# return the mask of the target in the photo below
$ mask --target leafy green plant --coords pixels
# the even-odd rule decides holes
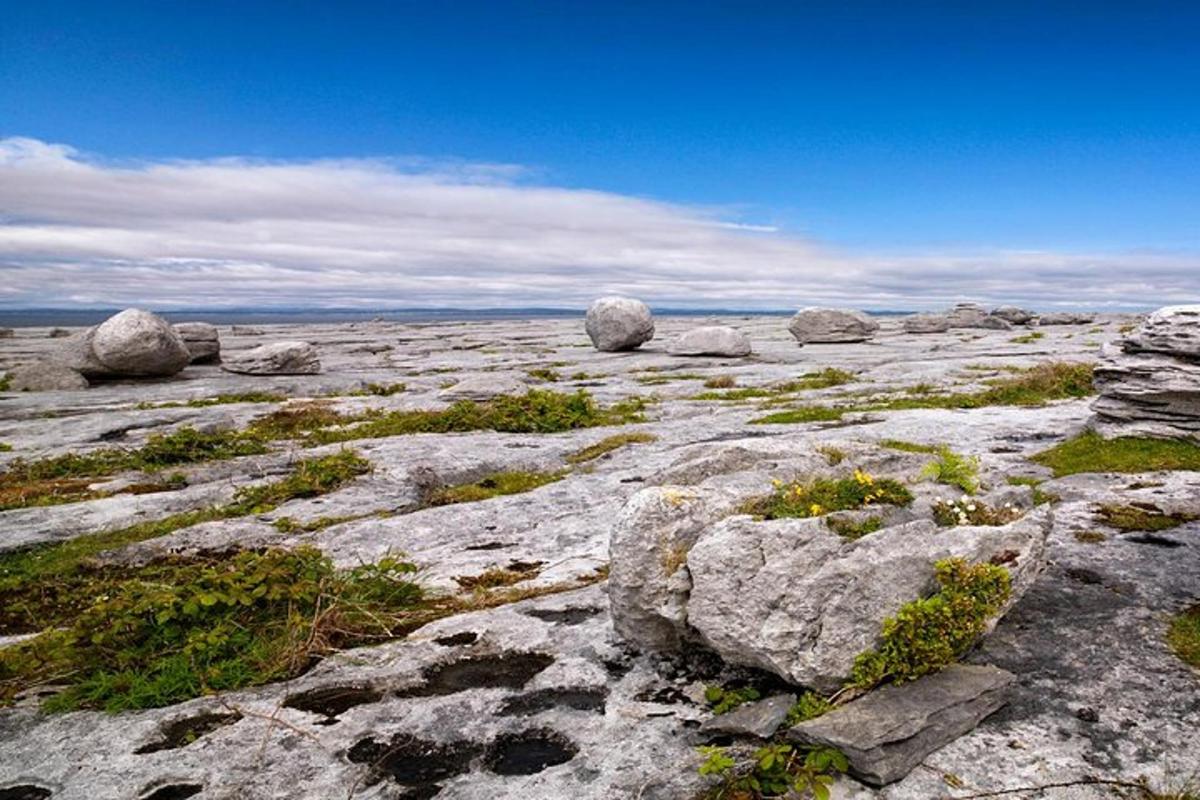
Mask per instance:
[[[911,504],[913,496],[900,482],[889,478],[876,478],[857,469],[851,478],[818,478],[806,482],[786,483],[776,480],[773,494],[752,500],[743,506],[742,511],[765,519],[818,517],[833,511],[854,509],[883,504],[906,506]]]
[[[0,650],[0,691],[9,696],[32,685],[49,682],[66,683],[67,689],[46,701],[46,709],[102,708],[111,711],[164,706],[212,692],[239,688],[299,674],[322,656],[341,647],[395,636],[423,596],[420,587],[411,580],[416,566],[395,557],[341,572],[315,548],[303,547],[293,551],[244,552],[221,559],[172,559],[135,571],[111,585],[63,629],[50,631],[22,644]]]
[[[761,692],[754,687],[728,688],[716,685],[711,685],[705,688],[705,699],[709,704],[714,714],[721,715],[733,710],[743,704],[761,699]]]
[[[705,795],[710,800],[753,800],[786,796],[790,793],[819,800],[828,800],[835,774],[844,772],[849,767],[845,755],[832,748],[800,749],[788,744],[775,742],[752,751],[749,758],[734,758],[732,748],[707,746],[698,749],[704,760],[699,768],[700,774],[716,778],[719,783]]]
[[[927,464],[921,471],[921,478],[931,479],[939,483],[954,486],[970,495],[976,493],[980,487],[979,475],[980,465],[978,457],[960,455],[943,446],[937,449],[937,459]]]
[[[798,700],[789,711],[784,724],[788,727],[792,727],[802,722],[819,717],[831,710],[833,706],[830,702],[820,695],[811,691],[806,691],[799,696]]]
[[[861,689],[869,689],[888,679],[898,683],[908,681],[939,670],[961,658],[985,631],[988,623],[1000,610],[1011,595],[1010,575],[1005,568],[990,564],[970,564],[961,559],[948,559],[935,563],[935,573],[940,589],[935,595],[906,603],[894,616],[884,620],[879,648],[858,655],[852,672],[851,684]]]
[[[1179,470],[1200,470],[1200,446],[1189,441],[1135,437],[1122,437],[1106,439],[1091,430],[1030,457],[1034,462],[1050,468],[1056,477],[1089,472],[1109,472],[1132,473]]]

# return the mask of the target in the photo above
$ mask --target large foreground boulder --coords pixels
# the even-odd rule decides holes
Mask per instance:
[[[869,784],[884,785],[900,780],[932,753],[976,727],[982,720],[1006,704],[1016,679],[1013,674],[992,666],[957,664],[911,683],[885,686],[853,702],[791,728],[787,737],[804,745],[836,748],[846,756],[853,776]]]
[[[183,340],[191,356],[191,363],[213,363],[220,361],[220,348],[219,333],[217,327],[211,324],[202,322],[187,322],[175,324],[173,328]]]
[[[614,296],[599,298],[591,304],[586,314],[585,327],[587,333],[597,350],[608,352],[632,350],[654,337],[655,327],[650,309],[642,302],[634,299]]]
[[[164,319],[152,313],[138,309],[127,309],[93,327],[69,337],[55,359],[88,377],[118,377],[167,376],[176,374],[190,362],[191,356],[183,340]]]
[[[1122,342],[1104,345],[1094,374],[1098,397],[1092,406],[1097,415],[1095,426],[1104,435],[1142,435],[1167,438],[1188,437],[1200,440],[1200,305],[1167,307],[1156,311]]]
[[[704,326],[686,332],[668,346],[668,352],[673,355],[699,356],[742,357],[751,354],[751,342],[748,336],[732,327],[724,326]]]
[[[89,384],[87,380],[81,373],[62,364],[48,361],[38,363],[19,365],[6,372],[10,390],[17,391],[79,390],[88,388]]]
[[[316,374],[322,370],[316,347],[308,342],[294,341],[285,341],[261,345],[261,346],[227,355],[221,365],[222,369],[234,373],[268,375]]]
[[[879,328],[879,324],[864,312],[855,310],[817,307],[806,307],[798,311],[792,318],[788,327],[789,331],[801,345],[813,343],[847,343],[868,341]]]

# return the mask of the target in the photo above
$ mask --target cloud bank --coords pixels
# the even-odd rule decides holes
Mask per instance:
[[[1200,257],[1186,253],[1082,253],[1003,251],[895,255],[845,252],[701,209],[610,193],[540,186],[513,165],[433,162],[417,159],[370,159],[267,162],[239,159],[112,163],[85,157],[68,146],[24,138],[0,139],[0,307],[147,306],[158,308],[276,306],[337,307],[573,307],[607,292],[634,295],[660,306],[754,309],[829,303],[867,308],[929,308],[964,299],[1024,303],[1037,307],[1136,307],[1197,300],[1200,289]]]

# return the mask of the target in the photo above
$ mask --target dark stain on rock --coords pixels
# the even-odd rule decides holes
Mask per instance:
[[[648,687],[635,695],[634,700],[638,702],[661,704],[670,704],[689,703],[690,701],[682,691],[672,686],[664,686],[662,687]]]
[[[552,709],[561,708],[600,713],[604,712],[608,691],[603,689],[564,689],[543,689],[506,699],[498,713],[503,716],[528,716]]]
[[[1088,585],[1099,585],[1103,583],[1103,578],[1099,573],[1094,570],[1078,567],[1065,568],[1065,574],[1070,579]]]
[[[369,765],[375,771],[390,777],[398,783],[415,788],[404,797],[432,797],[440,791],[439,782],[468,771],[472,760],[483,749],[477,744],[466,740],[444,743],[423,739],[407,734],[397,734],[388,741],[382,742],[369,738],[360,740],[347,751],[347,758],[354,763]]]
[[[401,697],[421,697],[446,695],[477,688],[497,688],[520,689],[531,679],[554,662],[553,656],[541,653],[502,653],[495,655],[470,657],[428,668],[422,674],[424,680],[421,685],[397,694]]]
[[[499,775],[528,775],[538,773],[550,767],[570,761],[578,752],[578,747],[563,735],[548,729],[534,729],[521,732],[501,734],[488,747],[484,761],[487,769]]]
[[[141,800],[184,800],[200,793],[203,789],[203,785],[190,783],[181,783],[164,785],[142,796]]]
[[[135,750],[135,754],[147,754],[167,750],[177,749],[189,745],[206,735],[222,727],[233,724],[241,719],[241,715],[235,712],[209,712],[185,718],[160,726],[160,737],[156,740],[146,744]]]
[[[44,800],[51,797],[52,793],[50,789],[44,787],[28,784],[23,784],[4,788],[0,788],[0,800]]]
[[[435,644],[448,647],[463,646],[473,644],[478,640],[479,634],[468,631],[436,638],[434,640]]]
[[[1140,533],[1134,535],[1123,537],[1125,541],[1141,544],[1145,544],[1168,548],[1174,548],[1183,547],[1182,543],[1164,536],[1153,533]]]
[[[490,542],[467,546],[463,549],[467,551],[489,551],[503,549],[515,546],[515,543]]]
[[[603,612],[604,609],[597,607],[574,607],[559,610],[553,609],[530,609],[523,611],[526,615],[556,624],[571,625],[577,625]]]
[[[380,702],[383,698],[383,693],[379,690],[368,686],[354,685],[342,685],[317,688],[290,696],[284,702],[285,707],[323,715],[327,718],[326,724],[333,722],[335,718],[351,708],[362,705]]]

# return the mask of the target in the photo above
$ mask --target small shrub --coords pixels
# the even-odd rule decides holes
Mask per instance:
[[[932,479],[939,483],[957,487],[968,494],[975,494],[980,487],[979,476],[979,458],[963,456],[955,453],[947,447],[940,447],[937,451],[938,456],[936,460],[927,464],[922,470],[921,478]]]
[[[969,564],[961,559],[948,559],[935,563],[935,574],[941,589],[932,596],[907,603],[892,617],[883,622],[881,645],[877,649],[860,654],[856,660],[851,679],[852,685],[862,689],[869,689],[888,679],[898,683],[908,681],[939,670],[961,658],[983,633],[990,619],[997,614],[1011,595],[1010,574],[1002,567],[990,564]]]
[[[546,382],[557,382],[561,380],[561,374],[555,369],[546,367],[527,370],[526,374],[535,379]]]
[[[784,724],[789,728],[808,720],[817,718],[831,710],[834,706],[821,696],[811,691],[806,691],[800,695],[798,700],[789,711]]]
[[[562,472],[545,473],[513,471],[495,473],[476,482],[452,486],[440,487],[431,491],[426,498],[426,505],[438,506],[480,501],[499,496],[523,493],[560,480],[566,475]]]
[[[1171,622],[1167,636],[1167,642],[1180,659],[1191,666],[1200,669],[1200,603],[1176,616]]]
[[[705,698],[714,714],[721,715],[729,712],[743,704],[761,699],[761,692],[753,687],[733,688],[729,689],[715,685],[710,685],[705,690]]]
[[[847,455],[844,450],[831,446],[820,446],[815,449],[820,453],[825,456],[827,461],[831,466],[835,466],[841,463],[846,459]]]
[[[484,591],[496,588],[511,586],[517,583],[534,578],[539,574],[543,562],[535,562],[527,564],[520,564],[516,567],[511,566],[504,568],[498,567],[489,569],[478,575],[470,576],[457,576],[453,579],[464,589],[475,591]]]
[[[595,443],[566,456],[565,460],[571,464],[579,464],[589,462],[616,450],[631,444],[640,443],[648,443],[658,440],[655,435],[643,432],[614,434]]]
[[[698,748],[704,760],[699,769],[700,774],[718,779],[718,785],[705,795],[706,800],[735,800],[794,796],[811,797],[815,800],[830,800],[830,790],[835,774],[845,772],[849,764],[842,752],[829,748],[795,748],[791,745],[782,743],[770,743],[751,752],[748,758],[735,758],[732,754],[736,752],[731,748],[709,746]]]
[[[1091,430],[1031,457],[1032,461],[1050,468],[1056,477],[1089,472],[1108,472],[1135,473],[1157,471],[1200,470],[1200,445],[1185,441],[1136,437],[1123,437],[1106,439]]]
[[[870,516],[863,520],[857,521],[848,518],[828,517],[825,522],[829,528],[845,539],[853,541],[880,530],[883,525],[883,519],[878,516]]]
[[[1154,506],[1147,504],[1131,504],[1127,505],[1105,504],[1097,507],[1096,515],[1104,525],[1123,531],[1159,531],[1174,528],[1200,518],[1195,515],[1183,513],[1169,514]]]
[[[852,478],[820,478],[804,483],[792,483],[776,482],[773,494],[750,501],[744,506],[743,511],[766,519],[818,517],[833,511],[848,510],[883,504],[907,506],[914,500],[911,493],[899,482],[889,478],[878,479],[857,469]]]
[[[879,442],[882,447],[911,453],[932,454],[940,452],[944,447],[940,445],[930,445],[894,439],[886,439]]]

